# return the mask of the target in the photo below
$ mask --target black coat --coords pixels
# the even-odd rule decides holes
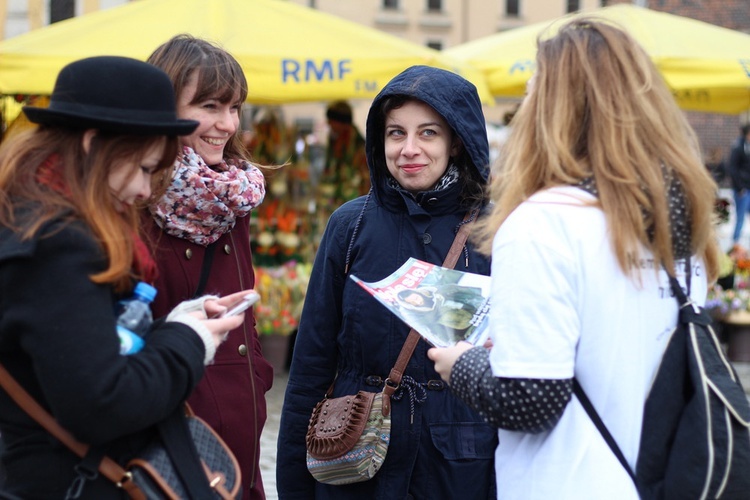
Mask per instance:
[[[118,298],[110,286],[94,284],[88,277],[106,268],[102,252],[91,235],[81,224],[63,225],[58,221],[42,230],[44,236],[21,242],[15,232],[0,227],[0,361],[25,389],[80,441],[104,448],[111,457],[124,463],[153,437],[153,425],[173,412],[188,396],[203,374],[204,343],[192,329],[180,323],[163,323],[152,330],[142,351],[130,356],[119,355],[119,341],[115,326],[115,305]],[[1,460],[8,479],[3,489],[24,499],[62,498],[76,476],[73,468],[80,460],[38,425],[0,389],[0,433],[5,445]],[[123,498],[122,492],[106,479],[100,478],[84,487],[82,498]]]
[[[732,182],[732,186],[734,190],[739,191],[745,189],[750,189],[750,154],[745,152],[746,141],[745,137],[741,137],[736,140],[731,149],[727,166]]]
[[[374,377],[386,379],[407,337],[409,328],[348,277],[352,274],[365,281],[382,280],[411,257],[441,265],[467,209],[460,204],[461,185],[457,182],[444,190],[420,193],[415,196],[390,186],[384,176],[372,175],[374,160],[370,150],[371,134],[383,133],[368,125],[368,162],[373,182],[373,195],[346,202],[331,216],[315,260],[297,336],[281,419],[277,458],[277,486],[281,499],[345,498],[404,499],[410,490],[418,498],[494,498],[494,456],[498,433],[446,388],[426,354],[429,345],[420,341],[404,373],[424,387],[433,382],[424,403],[414,405],[413,424],[408,393],[393,402],[391,440],[384,465],[372,480],[351,485],[329,486],[316,482],[306,469],[304,438],[312,409],[336,377],[334,397],[363,390],[374,392],[383,388],[372,383]],[[408,93],[426,102],[444,116],[466,145],[474,168],[487,178],[488,148],[480,101],[455,101],[466,94],[455,91],[456,79],[428,74],[434,88],[415,93],[406,80],[395,78],[381,93],[372,105],[390,93]],[[490,270],[489,260],[476,252],[470,244],[457,263],[456,269],[487,275]],[[430,477],[425,467],[440,469],[440,473]],[[414,74],[432,71],[413,67]]]

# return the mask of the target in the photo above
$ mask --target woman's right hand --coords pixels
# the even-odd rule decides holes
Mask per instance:
[[[204,303],[205,314],[191,313],[195,315],[200,314],[198,317],[208,329],[214,338],[217,348],[226,338],[228,332],[240,326],[244,321],[245,313],[243,312],[236,315],[228,316],[222,316],[231,306],[235,304],[248,294],[249,290],[245,290],[216,299],[208,299]]]
[[[244,321],[244,312],[237,315],[223,317],[211,318],[199,312],[194,312],[190,314],[200,320],[201,322],[211,334],[217,349],[225,339],[226,340],[228,332],[240,326]]]
[[[248,294],[247,290],[222,297],[210,296],[205,296],[182,302],[171,311],[165,321],[182,322],[193,328],[201,337],[206,347],[206,357],[204,361],[207,364],[211,362],[217,349],[225,339],[229,331],[240,326],[244,320],[244,313],[224,317],[220,316],[227,311],[229,307],[237,303],[243,297]]]

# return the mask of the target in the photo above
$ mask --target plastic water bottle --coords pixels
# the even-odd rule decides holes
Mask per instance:
[[[143,338],[148,332],[153,320],[150,304],[154,299],[157,291],[153,286],[143,282],[139,282],[135,287],[133,299],[121,302],[122,311],[117,320],[117,331],[120,338],[120,354],[127,355],[137,352],[144,346],[144,342]]]

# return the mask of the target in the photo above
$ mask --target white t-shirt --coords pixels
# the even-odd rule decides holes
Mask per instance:
[[[636,462],[640,437],[643,405],[659,362],[677,318],[677,302],[672,295],[666,273],[656,267],[645,251],[631,263],[640,268],[640,284],[622,273],[612,249],[603,212],[590,204],[595,198],[578,188],[564,187],[537,193],[513,212],[499,230],[493,240],[491,334],[494,344],[490,357],[493,374],[498,377],[552,379],[577,378],[633,468]],[[496,461],[498,498],[518,499],[637,499],[636,487],[574,395],[553,430],[539,434],[500,430]],[[695,260],[692,267],[691,296],[701,305],[705,299],[707,287],[703,264]],[[680,262],[677,277],[685,285],[684,262]]]

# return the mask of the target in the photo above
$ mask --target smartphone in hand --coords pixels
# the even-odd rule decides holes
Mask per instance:
[[[260,295],[256,291],[252,291],[247,294],[241,300],[230,307],[221,317],[230,316],[236,315],[241,313],[250,307],[260,299]]]

